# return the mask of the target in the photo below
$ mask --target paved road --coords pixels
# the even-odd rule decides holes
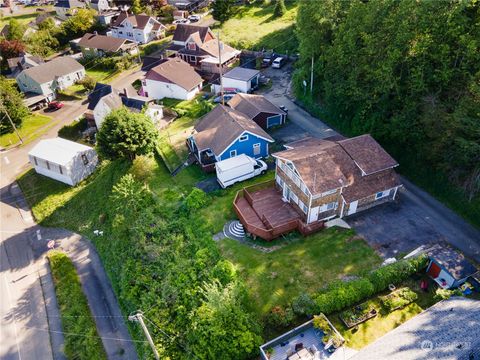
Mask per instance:
[[[86,103],[81,101],[66,102],[65,107],[55,112],[49,113],[58,123],[37,139],[23,146],[0,152],[0,301],[0,359],[12,360],[41,359],[63,359],[62,349],[63,339],[57,306],[50,274],[42,253],[46,249],[46,239],[56,239],[58,244],[65,244],[70,250],[70,257],[78,260],[77,267],[93,313],[103,317],[97,318],[97,328],[104,338],[104,344],[110,359],[135,359],[136,355],[114,296],[97,255],[86,241],[71,233],[43,228],[35,224],[18,188],[14,182],[17,176],[29,167],[27,154],[40,139],[56,137],[59,129],[81,115],[86,109]],[[133,94],[132,82],[142,76],[144,72],[133,70],[112,82],[113,86],[120,89],[126,88]],[[105,317],[105,314],[113,314],[113,318]],[[38,230],[41,240],[36,236]],[[127,341],[111,339],[127,339]]]
[[[384,257],[389,257],[408,252],[423,244],[444,241],[461,250],[465,255],[480,262],[480,230],[475,228],[430,195],[406,179],[402,178],[405,188],[400,197],[399,203],[378,207],[350,218],[348,222]],[[289,110],[289,116],[290,124],[273,136],[289,141],[308,136],[323,138],[337,134],[320,120],[310,115],[291,101],[292,97],[290,90],[291,68],[287,67],[284,71],[270,68],[264,71],[265,75],[273,79],[273,87],[265,92],[265,96],[277,105],[286,105]]]

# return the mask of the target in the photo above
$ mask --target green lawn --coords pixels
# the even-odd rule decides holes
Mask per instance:
[[[224,257],[233,262],[247,284],[253,303],[253,307],[258,314],[265,315],[274,305],[285,305],[302,292],[312,293],[319,290],[330,282],[348,275],[356,275],[376,267],[381,263],[381,259],[363,240],[356,238],[353,231],[331,228],[291,243],[270,253],[264,253],[233,240],[225,239],[220,242],[220,248]]]
[[[139,46],[140,50],[140,54],[143,58],[143,56],[151,54],[166,47],[171,41],[172,40],[172,36],[168,36],[164,38],[159,40],[149,42],[148,44],[141,45]]]
[[[329,318],[337,329],[347,341],[347,346],[356,349],[360,349],[397,327],[403,323],[431,306],[437,301],[434,297],[436,287],[431,285],[428,292],[425,292],[420,289],[420,280],[409,279],[398,287],[408,286],[412,290],[417,293],[418,299],[412,303],[401,309],[396,310],[390,313],[383,308],[380,300],[377,296],[372,299],[368,300],[367,304],[376,308],[379,315],[359,325],[357,330],[347,328],[339,318],[337,314],[330,315]],[[387,292],[378,295],[383,295],[389,293]]]
[[[33,114],[25,118],[21,126],[18,130],[24,142],[28,142],[39,136],[44,132],[40,130],[44,127],[48,126],[52,119],[47,116],[37,114]],[[18,138],[15,132],[0,135],[0,147],[6,147],[18,143]],[[43,129],[45,131],[48,129]]]
[[[96,326],[91,314],[87,300],[82,290],[79,278],[72,262],[65,253],[58,251],[50,251],[48,255],[51,271],[55,287],[55,291],[59,307],[62,324],[62,329],[65,335],[65,356],[70,359],[89,360],[98,360],[107,359],[102,343],[97,331]]]
[[[272,16],[274,5],[265,6],[253,5],[239,6],[236,15],[224,23],[219,29],[221,38],[230,45],[240,49],[254,49],[259,50],[263,48],[272,49],[277,52],[284,52],[288,51],[290,54],[296,52],[298,44],[295,40],[294,25],[296,19],[297,5],[289,3],[287,6],[288,11],[283,17],[274,19]],[[215,33],[218,30],[214,29]]]

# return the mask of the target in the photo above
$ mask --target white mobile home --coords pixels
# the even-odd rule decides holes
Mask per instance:
[[[98,163],[98,158],[94,149],[78,143],[60,138],[54,138],[42,140],[28,153],[30,163],[34,167],[36,172],[43,175],[73,186],[91,174],[95,169]]]

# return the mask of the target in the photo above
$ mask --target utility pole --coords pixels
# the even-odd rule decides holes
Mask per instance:
[[[131,321],[139,322],[143,330],[149,344],[152,349],[153,352],[156,360],[160,360],[160,358],[157,350],[151,337],[147,327],[146,326],[143,320],[143,314],[141,311],[137,311],[137,313],[133,315],[128,316],[128,320]]]
[[[222,101],[222,105],[225,105],[224,95],[223,82],[223,70],[221,58],[221,51],[223,46],[221,46],[220,37],[220,31],[218,31],[217,36],[218,48],[219,68],[220,91]]]
[[[16,127],[3,103],[3,101],[1,105],[1,110],[5,113],[11,124],[16,134],[19,139],[21,144],[23,144],[23,140],[20,135]]]
[[[314,58],[312,54],[311,65],[311,73],[310,86],[310,90],[312,96],[313,94],[313,87],[314,71],[313,73],[314,67]]]

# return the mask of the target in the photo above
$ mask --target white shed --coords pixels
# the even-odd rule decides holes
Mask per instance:
[[[98,157],[95,150],[91,147],[57,137],[56,138],[41,140],[28,154],[30,162],[38,173],[51,178],[73,186],[91,174],[95,169],[98,163]]]
[[[260,71],[253,69],[249,69],[241,67],[236,67],[231,70],[223,75],[223,85],[224,89],[235,89],[243,93],[250,93],[258,87],[259,83]],[[213,84],[213,91],[216,93],[220,92],[220,84]]]

